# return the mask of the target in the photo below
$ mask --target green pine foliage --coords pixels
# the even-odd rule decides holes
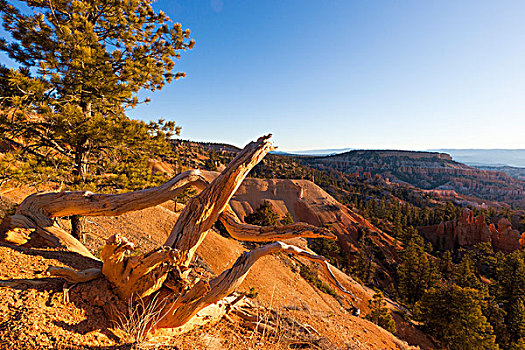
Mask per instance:
[[[413,306],[418,301],[422,298],[426,290],[436,285],[440,279],[439,268],[433,257],[428,254],[425,250],[423,239],[419,236],[415,236],[410,240],[402,253],[402,262],[398,268],[399,283],[398,290],[400,299],[409,306]]]
[[[137,97],[139,90],[154,91],[185,74],[174,72],[175,59],[180,58],[180,52],[192,48],[195,42],[189,39],[190,32],[178,23],[173,24],[163,11],[155,12],[151,0],[113,1],[92,0],[64,1],[26,1],[32,12],[23,12],[9,1],[1,0],[0,7],[4,29],[12,35],[12,41],[0,39],[0,49],[20,66],[16,69],[0,69],[0,88],[4,94],[0,105],[0,139],[6,139],[22,153],[16,162],[25,163],[35,161],[46,167],[60,167],[65,172],[75,176],[63,179],[77,186],[105,173],[113,173],[117,176],[96,185],[141,188],[156,181],[148,174],[142,183],[133,182],[133,178],[144,176],[145,160],[153,155],[170,154],[169,138],[181,130],[171,121],[145,122],[128,119],[124,111],[146,101]]]
[[[279,220],[281,221],[279,221],[281,225],[286,225],[295,223],[294,222],[294,220],[291,214],[287,211],[284,217]]]
[[[463,257],[461,261],[457,266],[455,270],[454,279],[455,284],[461,287],[466,288],[471,288],[477,290],[484,295],[488,293],[488,289],[487,285],[483,283],[475,272],[474,264],[471,257],[468,254]]]
[[[261,226],[274,226],[280,224],[280,219],[279,214],[277,214],[273,208],[272,204],[268,201],[265,200],[255,211],[247,215],[244,219],[245,223]]]
[[[324,238],[317,238],[315,239],[308,239],[308,247],[317,253],[329,259],[330,263],[340,269],[345,270],[348,268],[348,257],[344,250],[342,250],[337,242],[333,240]]]
[[[482,297],[476,289],[468,288],[464,288],[454,285],[437,288],[430,288],[415,306],[415,313],[417,320],[423,323],[425,330],[442,342],[450,349],[466,350],[477,349],[497,349],[499,348],[495,341],[495,337],[492,326],[482,312]]]
[[[358,251],[354,259],[350,268],[351,274],[359,279],[363,283],[366,285],[373,285],[373,281],[375,276],[376,270],[376,265],[374,262],[375,255],[374,254],[374,250],[375,246],[370,236],[369,230],[366,228],[360,230],[360,235],[357,246]]]
[[[336,296],[337,295],[333,288],[332,288],[325,283],[320,279],[319,278],[315,272],[306,265],[301,265],[300,268],[300,275],[307,281],[318,289],[324,293],[334,296]]]
[[[525,261],[523,252],[514,252],[504,257],[500,257],[495,276],[495,283],[493,289],[493,294],[505,313],[505,319],[506,331],[503,338],[508,341],[502,343],[506,348],[511,349],[525,341]]]
[[[372,299],[368,301],[370,313],[365,317],[370,321],[378,325],[388,331],[392,333],[396,333],[396,327],[395,322],[388,308],[382,292],[378,291],[373,295]]]
[[[442,255],[439,260],[439,271],[443,279],[447,281],[451,281],[454,275],[455,271],[455,265],[453,262],[452,255],[449,251],[445,251]]]

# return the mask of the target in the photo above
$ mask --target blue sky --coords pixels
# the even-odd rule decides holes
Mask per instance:
[[[330,148],[381,148],[404,149],[455,148],[525,148],[525,24],[525,1],[428,1],[424,0],[382,1],[240,1],[218,0],[183,1],[161,0],[154,5],[191,30],[196,43],[194,50],[184,54],[176,67],[187,73],[187,77],[149,95],[153,102],[129,112],[130,116],[147,120],[161,117],[175,121],[182,126],[182,138],[230,143],[240,146],[262,134],[273,133],[275,142],[282,151]]]

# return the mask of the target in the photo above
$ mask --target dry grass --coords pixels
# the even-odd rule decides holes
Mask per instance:
[[[156,339],[147,340],[147,336],[148,330],[155,326],[161,319],[161,314],[166,302],[165,300],[159,300],[157,293],[149,297],[136,300],[130,299],[126,310],[122,311],[116,310],[116,324],[115,328],[121,336],[121,339],[126,343],[133,343],[134,347],[139,349],[148,348],[153,346],[157,347],[163,344]]]
[[[147,331],[161,320],[160,311],[164,305],[158,300],[157,295],[129,303],[125,312],[120,312],[117,317],[117,325],[122,341],[132,345],[132,349],[161,349],[192,350],[235,350],[239,349],[254,350],[274,350],[307,349],[333,350],[340,349],[318,333],[314,328],[307,324],[302,323],[294,314],[286,309],[273,309],[276,286],[273,286],[269,307],[255,307],[246,309],[248,317],[243,317],[234,312],[217,323],[209,324],[178,337],[165,337],[147,338]],[[359,344],[346,344],[345,349],[359,349]]]

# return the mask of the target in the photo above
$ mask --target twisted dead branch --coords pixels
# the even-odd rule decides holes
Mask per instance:
[[[269,152],[274,149],[268,135],[248,144],[210,184],[198,171],[189,171],[178,175],[163,185],[150,189],[121,194],[96,194],[89,192],[56,192],[38,193],[28,197],[19,207],[14,215],[5,220],[2,227],[4,233],[18,243],[30,241],[35,234],[43,238],[51,246],[62,247],[86,256],[93,257],[85,246],[62,229],[54,222],[55,218],[72,215],[93,216],[113,216],[157,205],[173,198],[190,186],[198,187],[202,191],[190,200],[181,213],[164,245],[146,254],[132,256],[133,244],[119,234],[108,237],[101,254],[102,268],[77,271],[67,268],[50,268],[48,272],[53,275],[62,277],[72,283],[87,282],[102,275],[114,285],[118,294],[123,301],[143,300],[154,293],[162,302],[154,312],[159,315],[154,324],[147,325],[149,330],[168,328],[176,332],[188,330],[212,319],[217,320],[239,301],[238,297],[232,298],[232,294],[243,281],[253,265],[263,256],[278,252],[284,252],[320,263],[330,281],[345,293],[349,293],[337,280],[333,274],[326,258],[287,244],[273,241],[297,237],[335,239],[334,235],[325,229],[302,223],[279,226],[261,227],[242,223],[231,209],[228,203],[251,169]],[[241,241],[274,242],[242,254],[232,267],[210,281],[188,281],[188,275],[195,252],[213,225],[219,218],[232,237]]]

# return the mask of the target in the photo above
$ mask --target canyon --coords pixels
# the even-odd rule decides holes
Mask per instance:
[[[303,157],[303,161],[311,166],[321,169],[331,169],[349,174],[371,174],[371,176],[379,175],[393,183],[405,183],[426,190],[438,190],[453,191],[465,196],[472,196],[485,200],[502,202],[521,206],[525,205],[525,182],[512,177],[501,171],[492,171],[480,169],[456,162],[448,154],[435,152],[398,151],[384,150],[359,150],[325,157]]]

